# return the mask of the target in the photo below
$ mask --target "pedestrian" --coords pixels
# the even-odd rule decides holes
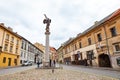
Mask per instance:
[[[86,63],[83,65],[88,66],[88,61],[85,57],[84,62]]]
[[[53,64],[55,68],[55,66],[56,63],[54,59]]]
[[[50,63],[49,64],[51,68],[51,63],[52,65],[51,60],[50,58]]]
[[[41,61],[37,61],[37,66],[39,69],[40,62]]]
[[[37,57],[37,67],[39,68],[40,63],[40,59],[38,55]]]

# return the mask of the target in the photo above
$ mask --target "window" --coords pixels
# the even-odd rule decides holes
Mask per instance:
[[[77,50],[77,47],[75,43],[75,50]]]
[[[115,44],[114,47],[115,47],[115,51],[120,51],[120,45],[119,44]]]
[[[98,41],[102,41],[101,33],[100,33],[98,34],[97,35]]]
[[[17,47],[15,53],[18,53],[18,49]]]
[[[16,44],[18,45],[19,44],[19,40],[17,40]]]
[[[117,35],[116,28],[114,27],[110,29],[110,30],[112,37],[116,36]]]
[[[65,54],[67,54],[67,49],[65,49]]]
[[[10,52],[12,52],[13,48],[13,46],[10,46]]]
[[[75,43],[73,46],[73,50],[77,50],[77,47]]]
[[[25,42],[24,50],[26,50],[26,44]]]
[[[3,58],[3,63],[7,62],[6,61],[6,57]]]
[[[6,34],[6,40],[9,40],[9,34]]]
[[[21,52],[21,58],[23,56],[23,52]]]
[[[94,59],[94,54],[92,49],[91,51],[87,51],[87,59],[92,60]]]
[[[22,41],[22,45],[21,47],[23,50],[24,42],[25,41]]]
[[[83,59],[82,54],[79,50],[77,53],[80,59],[82,60]]]
[[[8,51],[8,44],[5,44],[4,49],[4,51]]]
[[[79,48],[82,48],[82,45],[80,41],[79,44]]]
[[[88,44],[91,45],[91,38],[88,38]]]
[[[26,58],[26,53],[24,53],[24,58]]]
[[[14,42],[14,37],[12,37],[11,40],[11,42]]]

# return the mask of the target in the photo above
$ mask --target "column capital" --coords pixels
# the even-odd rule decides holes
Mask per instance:
[[[50,32],[45,32],[45,35],[50,35]]]

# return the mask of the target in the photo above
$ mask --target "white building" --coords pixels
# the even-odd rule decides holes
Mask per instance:
[[[26,39],[22,37],[21,51],[20,60],[21,65],[24,61],[31,61],[35,63],[36,63],[36,57],[39,56],[40,58],[41,63],[42,61],[42,59],[43,53],[40,49],[35,46],[30,42]]]

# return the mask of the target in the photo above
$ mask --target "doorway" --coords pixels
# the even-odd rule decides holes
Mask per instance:
[[[108,55],[103,53],[104,54],[99,55],[98,59],[99,63],[99,66],[102,67],[111,67],[110,60]]]
[[[8,58],[8,66],[11,66],[11,58]]]

